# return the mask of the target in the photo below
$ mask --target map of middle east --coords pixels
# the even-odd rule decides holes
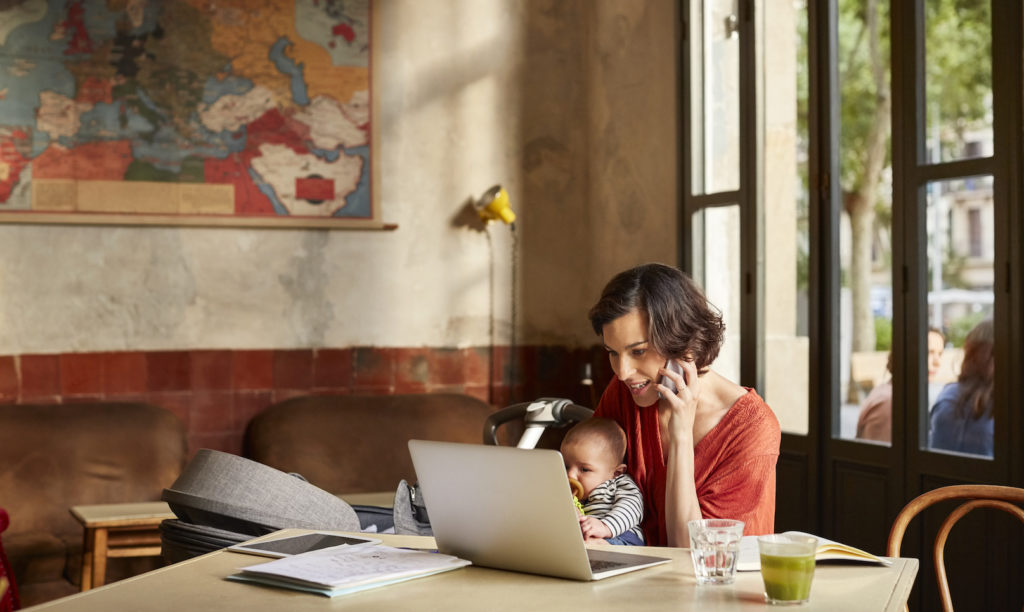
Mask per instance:
[[[4,213],[217,216],[237,218],[311,218],[360,220],[373,218],[370,194],[370,0],[24,0],[5,3],[0,11],[0,222]]]

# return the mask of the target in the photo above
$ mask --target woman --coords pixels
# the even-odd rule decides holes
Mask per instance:
[[[931,413],[931,448],[983,455],[991,457],[993,453],[994,419],[991,393],[994,374],[994,357],[993,353],[994,333],[992,319],[986,319],[975,326],[965,338],[963,362],[957,382],[947,385],[939,394]]]
[[[887,356],[886,371],[889,378],[872,389],[861,405],[856,430],[856,438],[891,443],[892,407],[893,386],[891,375],[893,367],[891,350]],[[932,389],[935,384],[941,384],[936,381],[941,367],[946,337],[937,328],[929,328],[927,335],[929,400],[934,399]]]
[[[647,264],[622,272],[609,282],[588,315],[595,332],[602,337],[615,377],[605,391],[594,414],[617,420],[628,436],[627,464],[630,474],[644,493],[646,513],[643,525],[647,544],[690,547],[687,521],[702,518],[731,518],[745,521],[745,534],[762,534],[774,531],[775,472],[781,436],[776,416],[754,390],[737,385],[710,369],[723,341],[724,327],[720,313],[709,305],[701,289],[682,271],[660,264]],[[666,368],[669,358],[681,367],[681,373]],[[676,387],[675,392],[660,382],[666,376]]]

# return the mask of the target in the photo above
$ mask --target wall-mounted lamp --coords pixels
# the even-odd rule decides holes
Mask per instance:
[[[517,216],[510,207],[508,194],[506,190],[499,185],[495,185],[483,194],[475,204],[475,208],[485,224],[495,220],[500,220],[509,225],[513,224]]]
[[[498,220],[509,226],[510,246],[511,251],[507,260],[511,267],[510,277],[511,285],[509,291],[509,316],[510,316],[507,378],[510,390],[514,390],[518,379],[517,318],[518,240],[515,221],[516,215],[509,205],[509,193],[499,184],[490,188],[478,199],[470,203],[483,223],[489,241],[491,270],[490,278],[491,290],[491,306],[490,331],[492,350],[497,348],[494,322],[495,318],[494,307],[494,269],[496,265],[490,228],[493,221]],[[494,365],[497,361],[497,355],[492,355],[491,364],[492,370],[490,380],[495,380]]]

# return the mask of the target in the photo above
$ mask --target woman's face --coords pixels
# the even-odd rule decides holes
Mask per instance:
[[[928,336],[928,376],[929,380],[934,380],[940,369],[944,346],[944,340],[941,335],[933,331],[929,331]]]
[[[667,358],[650,347],[647,335],[647,317],[635,309],[603,326],[603,341],[609,356],[611,366],[616,376],[626,384],[636,404],[644,407],[654,405],[658,400],[658,391],[654,384],[659,378],[658,370],[666,365]]]

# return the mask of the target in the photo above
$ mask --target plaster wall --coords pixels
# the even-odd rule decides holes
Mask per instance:
[[[523,91],[533,93],[522,104],[523,190],[528,213],[523,220],[523,331],[526,343],[588,345],[598,343],[585,315],[612,274],[649,260],[677,264],[678,142],[678,64],[675,39],[679,20],[675,3],[651,1],[615,2],[537,2],[526,13],[525,75]]]
[[[676,253],[676,20],[674,3],[647,1],[452,0],[444,3],[391,0],[375,3],[374,69],[377,182],[374,195],[393,231],[285,230],[221,228],[0,225],[0,354],[57,353],[144,350],[426,346],[459,347],[517,343],[587,346],[595,342],[584,315],[608,276],[625,267],[647,260],[673,261]],[[519,218],[515,231],[499,223],[485,228],[468,209],[473,199],[496,182],[506,185]]]

